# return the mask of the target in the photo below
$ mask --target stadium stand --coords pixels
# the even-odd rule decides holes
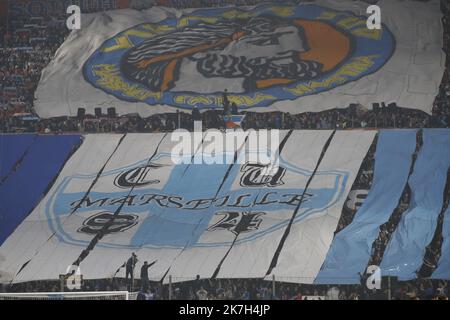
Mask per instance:
[[[142,118],[138,115],[115,117],[111,118],[106,115],[99,118],[89,114],[84,120],[76,117],[63,117],[51,119],[39,119],[33,110],[34,94],[42,70],[52,58],[57,49],[68,35],[68,30],[63,27],[66,15],[34,17],[15,15],[9,21],[7,32],[4,32],[3,45],[0,49],[0,79],[0,131],[11,133],[26,132],[49,133],[76,132],[118,132],[167,132],[179,128],[192,129],[192,115],[185,112],[155,115],[148,118]],[[446,54],[446,68],[438,96],[435,101],[432,116],[417,110],[409,109],[405,106],[388,105],[372,111],[371,106],[360,106],[356,112],[342,105],[339,109],[321,112],[293,114],[278,112],[257,113],[245,111],[246,117],[242,125],[244,129],[252,128],[257,129],[271,128],[284,129],[321,129],[386,128],[448,128],[450,124],[450,34],[449,29],[450,9],[447,1],[443,0],[441,6],[443,14],[444,45],[443,49]],[[168,1],[163,5],[178,8],[192,8],[205,6],[250,5],[259,1],[199,1]],[[202,113],[203,128],[224,128],[223,113],[218,111],[208,111]],[[36,24],[40,28],[33,28]]]
[[[397,131],[381,130],[370,144],[348,195],[339,221],[336,228],[334,240],[326,261],[318,277],[327,280],[334,272],[333,255],[335,250],[339,259],[337,279],[341,277],[347,282],[345,272],[350,272],[354,284],[365,279],[359,279],[356,271],[349,267],[339,250],[340,240],[344,241],[344,246],[355,246],[350,252],[361,261],[363,270],[366,265],[383,263],[384,254],[391,239],[398,230],[398,224],[408,210],[416,210],[411,198],[418,186],[414,185],[415,175],[421,175],[417,168],[422,166],[419,162],[428,161],[425,171],[436,172],[441,165],[429,163],[427,153],[443,153],[439,156],[430,158],[443,162],[447,150],[433,139],[448,137],[448,130],[425,129],[423,130],[405,130]],[[442,280],[429,278],[437,269],[442,254],[444,254],[442,243],[446,236],[441,230],[450,197],[449,183],[440,186],[435,179],[423,186],[431,190],[430,183],[438,188],[442,188],[442,192],[436,191],[435,195],[443,194],[442,206],[438,205],[433,220],[438,226],[432,235],[433,239],[427,247],[423,261],[419,263],[427,276],[425,279],[402,281],[392,280],[391,290],[376,291],[372,292],[363,286],[353,285],[310,285],[276,282],[271,284],[270,277],[266,281],[255,279],[198,279],[194,282],[173,278],[164,281],[154,282],[160,277],[155,274],[156,270],[150,268],[149,273],[153,280],[150,284],[150,291],[146,292],[146,299],[182,298],[205,299],[239,299],[256,298],[299,299],[304,296],[329,297],[331,288],[337,288],[341,299],[374,299],[387,298],[389,293],[393,298],[444,298],[447,282]],[[102,158],[109,156],[107,150],[115,147],[106,140],[117,143],[119,137],[100,135],[87,136],[90,143],[72,157],[66,165],[68,171],[64,169],[43,202],[55,200],[59,203],[55,208],[62,213],[67,211],[64,207],[64,197],[72,197],[63,188],[76,189],[76,181],[72,187],[70,181],[74,179],[66,175],[74,164],[80,169],[84,166],[80,159],[90,165],[95,172],[95,167],[102,164]],[[8,292],[45,292],[60,291],[60,283],[56,281],[20,281],[5,287]],[[127,283],[118,276],[101,280],[85,280],[81,291],[122,291],[127,290]],[[122,142],[124,146],[119,147],[117,156],[112,159],[128,162],[120,153],[126,151],[129,158],[133,152],[128,146],[132,141],[135,150],[145,150],[138,143],[154,145],[155,136],[144,135],[137,139],[131,135]],[[349,243],[345,244],[347,232],[351,235],[353,226],[367,223],[366,219],[373,220],[364,227],[372,229],[373,239],[372,252],[358,249],[357,244],[368,239],[369,229],[362,233],[354,233]],[[28,230],[35,235],[34,228],[42,229],[41,223],[35,224],[36,218],[34,212],[25,223],[26,228],[15,237],[26,239]],[[91,191],[93,196],[101,196],[100,190],[108,185],[109,178],[105,172]],[[95,149],[98,164],[94,165],[89,155],[92,151],[89,146],[96,146],[100,140],[109,147],[102,151]],[[37,256],[36,260],[43,266],[35,265],[40,272],[51,271],[52,267]],[[24,267],[28,275],[21,273],[24,278],[38,276],[37,272],[33,271],[33,263]],[[98,202],[96,198],[90,198],[80,210],[86,210]],[[141,278],[134,281],[135,289],[144,285]],[[420,207],[431,213],[431,206],[423,203]],[[362,207],[362,199],[358,202],[358,195],[368,195]],[[303,139],[307,138],[308,132],[298,131],[296,135],[305,135]],[[374,212],[384,212],[384,216],[377,214],[377,219],[373,221]],[[8,240],[11,245],[17,245],[14,236]],[[16,171],[26,173],[27,169],[19,166]],[[47,204],[36,209],[36,213],[47,208]],[[327,135],[326,131],[316,131],[316,135]],[[61,141],[69,136],[53,136]],[[348,140],[351,135],[358,136],[359,132],[349,132]],[[15,158],[20,158],[23,150],[19,150]],[[378,192],[382,192],[385,199],[381,201]],[[124,268],[119,268],[116,273],[122,274]],[[448,177],[437,174],[442,181]],[[356,261],[352,257],[351,264],[356,266]],[[18,218],[18,214],[12,213],[14,219]],[[100,268],[99,273],[109,272]],[[62,149],[57,153],[64,157]],[[200,185],[196,185],[200,189],[194,192],[202,192]],[[414,248],[415,256],[421,256]],[[168,226],[160,225],[169,232]],[[40,246],[37,237],[35,245]],[[73,225],[67,221],[63,224]],[[380,233],[376,228],[380,225]],[[17,181],[14,175],[12,181]],[[37,251],[47,251],[41,248]],[[47,168],[40,171],[47,172]],[[208,188],[212,186],[210,180]],[[25,205],[30,201],[23,201]],[[84,259],[90,252],[86,252]],[[363,256],[369,252],[370,256]],[[381,204],[383,209],[378,209]],[[423,232],[424,228],[417,231]],[[358,235],[363,237],[358,240]],[[195,176],[194,171],[190,175]],[[106,197],[109,193],[103,193]],[[449,142],[441,141],[445,144]]]

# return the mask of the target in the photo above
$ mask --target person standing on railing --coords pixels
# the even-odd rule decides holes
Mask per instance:
[[[234,115],[238,115],[239,113],[238,108],[235,102],[234,101],[231,105],[231,114]]]
[[[152,266],[158,261],[156,260],[149,264],[146,260],[141,268],[140,276],[141,280],[142,291],[145,292],[147,292],[149,285],[148,269]]]
[[[136,255],[133,251],[131,257],[127,260],[126,265],[126,278],[128,289],[128,291],[132,291],[134,279],[134,269],[136,264],[138,260]],[[130,275],[130,282],[128,282],[128,278]]]
[[[230,107],[230,102],[228,98],[228,91],[226,88],[223,93],[222,100],[223,98],[224,115],[230,115],[231,112]]]

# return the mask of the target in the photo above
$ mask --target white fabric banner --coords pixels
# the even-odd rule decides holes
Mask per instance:
[[[280,168],[285,171],[279,175],[278,181],[273,181],[264,185],[250,185],[249,187],[254,189],[261,203],[269,203],[265,205],[251,207],[251,213],[263,212],[260,217],[262,221],[259,227],[260,233],[258,237],[242,234],[231,249],[223,264],[218,276],[222,278],[243,278],[264,277],[268,269],[286,228],[293,214],[301,199],[308,180],[312,174],[327,140],[333,132],[326,130],[322,131],[293,131],[280,154]],[[299,210],[299,215],[308,215],[311,207]],[[331,199],[325,199],[326,195],[317,193],[315,197],[320,198],[325,203]],[[304,201],[308,203],[311,197],[305,194]],[[240,184],[235,184],[234,188],[239,188]]]
[[[141,11],[129,9],[82,15],[82,29],[73,31],[44,70],[37,90],[35,107],[39,115],[44,118],[77,114],[77,108],[84,108],[93,115],[95,107],[102,107],[105,114],[108,107],[115,107],[119,114],[138,113],[142,116],[173,111],[177,108],[190,112],[195,105],[202,110],[222,108],[222,91],[228,88],[230,101],[236,103],[241,110],[258,111],[317,112],[338,107],[346,108],[350,103],[359,103],[369,108],[376,102],[396,103],[400,106],[430,112],[444,72],[445,56],[442,50],[442,30],[439,0],[423,3],[416,1],[383,0],[378,3],[381,9],[382,30],[369,30],[366,25],[368,6],[365,2],[320,0],[295,6],[263,4],[253,7],[176,10],[157,7]]]
[[[325,259],[339,221],[345,201],[364,158],[375,136],[376,131],[365,131],[353,132],[337,131],[318,168],[317,172],[312,179],[309,190],[320,190],[334,184],[339,190],[333,195],[329,206],[313,215],[305,217],[298,223],[294,224],[281,251],[277,265],[266,279],[270,280],[274,274],[277,280],[281,281],[301,283],[313,283]],[[335,176],[330,178],[332,172]]]
[[[266,149],[280,150],[279,166],[267,171],[268,166],[249,157],[261,148],[253,143],[255,136],[244,134],[234,148],[229,142],[222,153],[230,161],[236,154],[237,163],[211,164],[195,164],[196,160],[211,161],[208,155],[210,140],[205,133],[187,133],[186,137],[196,138],[187,156],[189,160],[194,159],[194,164],[173,164],[171,156],[178,143],[167,134],[87,135],[83,144],[67,163],[52,188],[41,202],[0,248],[0,253],[4,260],[0,262],[0,271],[8,276],[8,281],[20,282],[41,279],[54,279],[67,272],[69,266],[77,262],[85,279],[125,277],[125,268],[121,268],[133,251],[138,257],[137,271],[144,261],[155,262],[149,274],[153,280],[167,280],[170,275],[174,283],[200,277],[239,278],[264,277],[296,208],[302,202],[274,273],[278,276],[284,275],[284,259],[293,251],[305,247],[315,251],[313,267],[320,266],[330,244],[344,200],[373,137],[375,132],[337,132],[326,149],[326,143],[333,131],[281,131],[277,140],[269,137],[278,131],[269,131],[257,137],[260,144],[266,138],[269,142]],[[319,232],[315,230],[308,243],[297,237],[302,228],[310,226],[311,220],[326,226]],[[325,156],[315,175],[311,178],[324,148]],[[235,137],[230,134],[217,133],[230,142]],[[309,179],[312,183],[304,192]]]
[[[82,223],[76,213],[69,215],[71,211],[67,206],[59,207],[49,210],[48,206],[54,203],[54,197],[60,187],[66,184],[68,177],[74,176],[83,177],[86,183],[79,188],[79,193],[84,194],[94,180],[97,174],[112,155],[120,140],[121,135],[86,135],[82,145],[66,164],[50,191],[28,217],[21,223],[10,237],[0,246],[0,257],[5,258],[0,263],[0,269],[4,275],[1,281],[10,281],[15,278],[24,280],[47,279],[57,279],[59,274],[64,274],[80,252],[80,248],[76,246],[56,251],[62,243],[60,239],[61,233],[57,231],[58,225],[74,224],[78,228]],[[28,263],[20,273],[18,273],[27,261]],[[45,256],[49,260],[41,259]],[[52,214],[57,211],[57,215]],[[33,267],[29,268],[30,263]],[[35,263],[38,267],[34,268]]]

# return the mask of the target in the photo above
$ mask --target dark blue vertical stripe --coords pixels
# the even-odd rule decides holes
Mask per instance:
[[[80,143],[83,138],[79,135],[63,135],[59,136],[38,136],[32,144],[17,171],[12,174],[0,187],[0,244],[2,244],[6,239],[26,217],[39,202],[43,197],[49,186],[58,174],[71,153]],[[16,141],[21,141],[19,137]]]
[[[9,175],[15,164],[19,161],[26,151],[31,145],[36,135],[0,135],[0,185],[2,180]]]

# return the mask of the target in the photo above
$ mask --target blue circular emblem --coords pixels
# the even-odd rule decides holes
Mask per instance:
[[[179,19],[169,18],[157,23],[140,24],[122,32],[104,42],[85,63],[83,71],[86,80],[94,86],[124,101],[145,103],[149,105],[166,105],[189,109],[195,106],[201,109],[218,108],[222,107],[222,92],[228,88],[229,99],[243,109],[268,106],[276,101],[289,100],[326,91],[362,78],[379,70],[391,57],[395,48],[395,37],[385,25],[379,30],[369,30],[366,25],[366,17],[311,4],[298,6],[284,6],[262,5],[248,11],[229,8],[197,10]]]

